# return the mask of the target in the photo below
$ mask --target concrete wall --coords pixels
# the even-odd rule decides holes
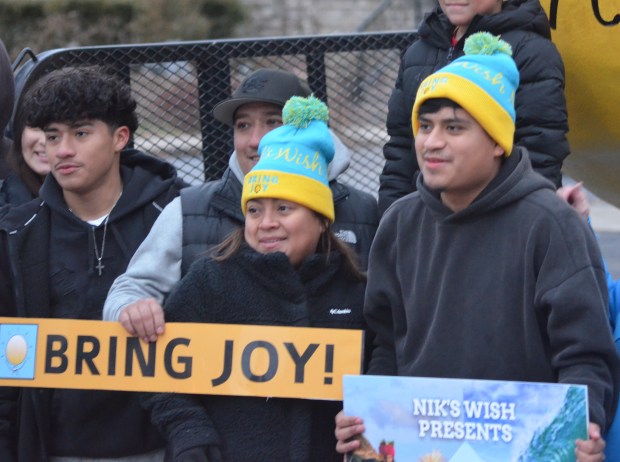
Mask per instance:
[[[385,2],[381,0],[240,0],[247,6],[248,20],[237,31],[237,37],[256,37],[347,33],[354,32]],[[367,31],[405,30],[415,29],[421,18],[421,13],[434,7],[436,0],[392,0],[390,5],[368,26]]]

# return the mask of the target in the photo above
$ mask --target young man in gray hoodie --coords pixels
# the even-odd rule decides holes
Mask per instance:
[[[185,189],[181,192],[181,196],[164,209],[148,236],[135,254],[125,274],[119,276],[110,289],[104,308],[103,320],[120,321],[129,333],[154,342],[164,330],[163,300],[174,285],[187,271],[193,261],[204,255],[234,229],[243,225],[244,221],[240,205],[243,178],[258,161],[258,144],[266,133],[282,125],[282,108],[288,99],[294,96],[307,96],[311,93],[306,83],[290,72],[271,69],[259,69],[247,77],[231,97],[217,104],[212,111],[215,119],[233,127],[234,144],[235,150],[230,157],[229,164],[221,179]],[[349,166],[349,152],[334,136],[338,150],[328,173],[334,201],[336,218],[333,228],[337,235],[356,250],[362,267],[366,268],[369,249],[378,224],[377,204],[374,196],[338,182],[335,178]],[[139,315],[128,315],[127,306],[139,306],[130,311]]]

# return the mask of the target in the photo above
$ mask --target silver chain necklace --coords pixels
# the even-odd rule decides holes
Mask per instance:
[[[122,190],[117,199],[110,210],[103,223],[104,225],[103,235],[101,245],[101,252],[100,254],[96,239],[95,226],[91,226],[91,230],[93,238],[94,247],[97,264],[95,267],[98,272],[98,276],[102,276],[102,270],[106,267],[102,263],[102,261],[104,254],[108,222],[112,211],[120,199],[122,195]]]
[[[94,226],[91,227],[93,238],[95,254],[98,263],[95,268],[98,270],[98,276],[102,276],[102,270],[106,267],[102,264],[102,260],[104,253],[105,247],[105,243],[107,231],[107,227],[110,214],[104,219],[104,228],[102,241],[101,246],[101,254],[99,251],[96,240],[96,236],[95,231],[96,227]]]

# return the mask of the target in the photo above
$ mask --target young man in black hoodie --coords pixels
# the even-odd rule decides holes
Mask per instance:
[[[115,278],[124,272],[131,257],[144,238],[163,207],[178,194],[176,172],[172,166],[137,151],[124,148],[137,128],[136,103],[127,85],[95,68],[74,68],[54,71],[41,79],[28,91],[24,101],[27,125],[44,129],[51,171],[43,185],[38,199],[10,210],[0,222],[0,315],[43,318],[100,319],[106,294]],[[61,389],[25,389],[2,389],[0,396],[0,460],[20,462],[107,459],[122,461],[163,461],[163,441],[140,406],[136,393]]]
[[[575,453],[577,461],[600,461],[604,459],[602,432],[611,425],[619,392],[620,364],[607,319],[607,291],[604,268],[595,238],[581,218],[555,193],[553,185],[532,170],[526,149],[512,146],[515,127],[514,95],[520,78],[507,43],[486,32],[471,36],[464,47],[467,54],[428,77],[420,84],[412,114],[412,125],[421,173],[417,182],[418,192],[396,201],[383,217],[371,249],[364,312],[369,330],[376,334],[368,374],[579,384],[588,386],[589,439],[576,441]],[[360,446],[349,438],[363,431],[362,420],[340,414],[337,419],[338,451],[347,452]]]

